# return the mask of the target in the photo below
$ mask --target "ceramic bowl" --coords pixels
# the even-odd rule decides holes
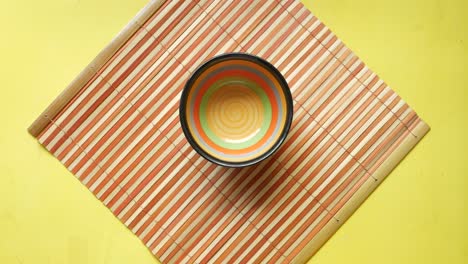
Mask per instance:
[[[282,75],[273,65],[261,58],[246,53],[230,53],[214,57],[199,67],[192,75],[187,82],[182,93],[179,110],[181,126],[188,141],[195,150],[206,159],[219,165],[230,167],[242,167],[252,165],[265,159],[274,153],[284,141],[289,131],[293,115],[293,100],[287,83]]]

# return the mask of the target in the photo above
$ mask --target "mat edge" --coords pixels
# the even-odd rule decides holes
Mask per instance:
[[[402,143],[395,150],[382,164],[376,171],[373,176],[379,180],[377,181],[366,181],[363,185],[336,214],[341,216],[339,222],[331,220],[320,231],[315,238],[310,241],[299,254],[295,257],[291,263],[307,263],[317,252],[352,215],[360,206],[384,180],[412,150],[430,130],[430,128],[422,119],[419,124],[411,132],[417,137],[406,137]]]
[[[166,0],[152,0],[147,4],[146,4],[128,24],[113,38],[111,42],[104,47],[99,53],[80,73],[54,100],[36,119],[29,127],[28,131],[33,137],[37,138],[50,123],[61,111],[81,90],[86,84],[97,72],[131,37],[134,33],[138,31],[145,22],[163,5]]]

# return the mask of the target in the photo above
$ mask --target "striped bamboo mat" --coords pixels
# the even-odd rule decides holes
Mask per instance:
[[[235,262],[304,263],[327,240],[422,137],[430,129],[408,105],[371,71],[326,27],[299,2],[290,0],[222,1],[209,0],[189,1],[156,0],[151,2],[48,108],[30,128],[30,132],[106,205],[124,224],[130,228],[163,263],[180,263]],[[184,137],[178,120],[178,102],[184,83],[197,66],[215,55],[232,51],[252,53],[268,60],[282,72],[289,84],[294,98],[294,120],[287,141],[273,157],[255,166],[242,169],[229,169],[210,164],[194,152]]]

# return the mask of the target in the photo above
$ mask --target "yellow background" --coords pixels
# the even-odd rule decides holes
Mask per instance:
[[[463,0],[308,0],[304,3],[386,81],[431,125],[432,130],[429,134],[312,260],[313,263],[468,263],[468,140],[468,2]],[[145,0],[28,0],[24,1],[0,0],[0,263],[157,263],[149,251],[77,180],[56,159],[50,155],[26,132],[26,128],[41,112],[136,13],[145,4]]]

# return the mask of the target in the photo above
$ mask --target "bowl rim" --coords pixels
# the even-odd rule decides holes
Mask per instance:
[[[258,163],[266,159],[278,150],[287,137],[292,123],[293,115],[293,99],[287,82],[279,70],[269,62],[264,59],[252,54],[239,52],[232,52],[218,55],[201,64],[191,75],[187,81],[183,89],[179,104],[179,119],[184,134],[187,140],[196,152],[209,161],[221,166],[235,168],[250,166]],[[261,155],[255,158],[239,162],[235,162],[224,160],[214,157],[205,151],[195,140],[188,128],[186,109],[187,101],[190,89],[195,81],[204,71],[204,70],[212,65],[221,61],[229,60],[230,59],[244,59],[261,65],[272,73],[278,80],[285,96],[286,104],[287,108],[285,113],[287,114],[285,124],[281,132],[280,136],[270,149],[266,151]]]

